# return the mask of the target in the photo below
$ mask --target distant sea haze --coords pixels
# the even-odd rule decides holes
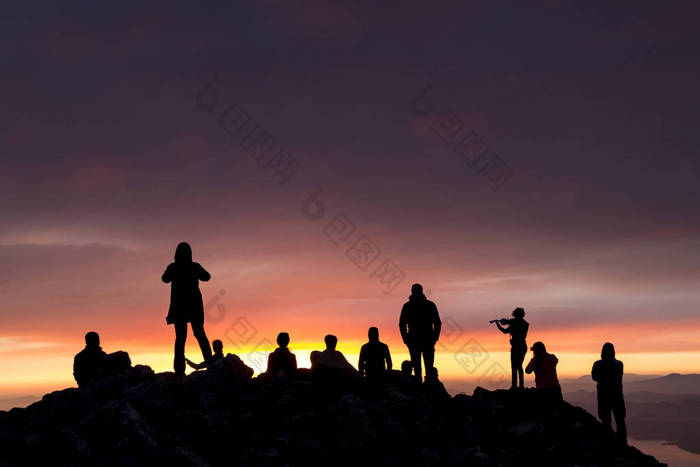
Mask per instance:
[[[630,374],[624,375],[624,392],[627,410],[627,423],[630,437],[644,443],[643,451],[648,452],[671,466],[700,465],[700,419],[700,374],[682,374],[674,373],[665,376]],[[596,387],[589,374],[577,378],[564,378],[560,380],[566,401],[581,407],[597,416]],[[464,379],[456,380],[445,380],[445,386],[451,394],[463,393],[471,394],[479,382]],[[664,443],[672,443],[678,446],[665,446]]]
[[[638,375],[625,376],[624,392],[627,411],[627,423],[630,437],[639,440],[661,440],[676,444],[685,451],[700,454],[700,380],[700,374],[671,374],[660,377],[645,377]],[[580,406],[594,414],[597,412],[595,390],[588,389],[584,377],[576,380],[564,381],[565,399],[572,404]],[[672,455],[673,449],[664,449],[665,453]]]

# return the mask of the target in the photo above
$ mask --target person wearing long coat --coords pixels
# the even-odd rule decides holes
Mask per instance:
[[[174,348],[174,370],[178,377],[184,376],[185,370],[185,344],[187,336],[188,323],[190,323],[193,333],[199,344],[205,362],[210,361],[212,356],[211,346],[204,330],[204,310],[202,296],[199,287],[199,281],[208,281],[212,277],[199,263],[193,262],[191,246],[187,243],[183,242],[177,245],[173,263],[169,264],[162,277],[163,282],[171,284],[171,296],[169,309],[166,322],[174,325],[176,337]]]

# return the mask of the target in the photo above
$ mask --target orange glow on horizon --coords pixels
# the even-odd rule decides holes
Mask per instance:
[[[559,356],[559,377],[577,377],[588,373],[593,362],[599,358],[599,349],[608,334],[614,334],[619,357],[624,361],[626,373],[649,374],[685,373],[697,371],[697,363],[700,359],[700,348],[697,344],[688,350],[688,345],[700,329],[700,323],[666,326],[655,324],[642,324],[611,329],[607,327],[585,327],[567,330],[550,327],[540,330],[533,325],[528,339],[529,345],[538,340],[545,342],[549,351]],[[1,338],[2,352],[6,356],[0,364],[0,372],[4,375],[0,396],[15,396],[41,393],[51,390],[75,386],[72,376],[72,357],[82,346],[78,343],[46,336],[42,339],[35,337]],[[494,367],[509,377],[508,337],[486,326],[477,333],[456,338],[445,335],[436,348],[436,364],[444,381],[476,381],[490,368]],[[116,337],[120,332],[103,334],[102,344],[107,352],[123,349],[130,353],[133,364],[146,364],[158,372],[172,370],[171,329],[165,328],[158,334],[159,344],[144,344],[145,336],[134,336],[130,345],[120,345]],[[268,352],[274,348],[275,333],[264,328],[257,328],[258,336],[247,343],[238,346],[221,334],[226,332],[228,325],[208,326],[209,336],[211,340],[221,337],[224,342],[224,352],[237,354],[258,373],[264,370]],[[292,333],[291,349],[296,354],[300,367],[309,367],[309,352],[324,348],[321,334],[313,329],[301,329]],[[360,347],[365,341],[355,331],[351,337],[339,332],[338,348],[355,367]],[[390,345],[394,368],[399,368],[402,360],[409,358],[406,349],[401,342],[396,331],[384,331],[380,339]],[[194,339],[188,339],[187,357],[197,362],[202,358]],[[670,343],[670,350],[657,351],[655,341]],[[674,344],[682,341],[684,350],[673,350]],[[349,334],[353,329],[343,329]]]

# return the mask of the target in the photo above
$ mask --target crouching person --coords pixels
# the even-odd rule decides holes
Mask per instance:
[[[545,401],[562,401],[562,396],[561,389],[556,370],[558,360],[556,356],[547,352],[545,345],[541,342],[536,342],[531,348],[533,356],[525,369],[525,373],[530,374],[535,372],[535,382],[538,395],[540,400]]]

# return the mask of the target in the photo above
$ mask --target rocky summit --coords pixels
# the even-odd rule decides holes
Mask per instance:
[[[172,372],[155,374],[148,366],[139,366],[79,389],[72,388],[50,393],[31,406],[0,413],[0,466],[46,465],[57,466],[112,466],[329,465],[607,466],[661,465],[652,457],[616,441],[588,412],[563,402],[543,401],[533,390],[492,392],[479,388],[471,395],[448,396],[440,385],[416,385],[396,372],[381,384],[373,384],[340,375],[321,375],[302,370],[293,381],[263,375],[253,379],[251,370],[238,359],[227,357],[227,363],[206,371],[198,371],[178,381]]]

